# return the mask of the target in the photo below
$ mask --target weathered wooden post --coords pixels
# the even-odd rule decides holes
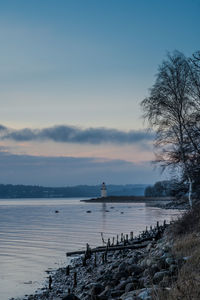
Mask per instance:
[[[130,232],[130,240],[133,241],[133,232]]]
[[[159,228],[159,221],[157,221],[157,228]]]
[[[87,261],[86,252],[82,260],[82,266],[85,267],[87,265],[86,262]]]
[[[121,242],[123,242],[123,233],[121,233]]]
[[[66,268],[66,275],[67,277],[70,273],[70,269],[69,264]]]
[[[77,285],[77,272],[74,272],[74,287],[78,286]]]
[[[110,247],[110,238],[108,238],[107,248],[108,247]]]
[[[49,279],[49,290],[53,289],[52,288],[52,278],[50,274]]]
[[[119,237],[117,233],[117,239],[116,243],[118,246],[119,242]]]
[[[88,243],[86,245],[86,250],[85,254],[86,260],[91,258],[91,249]]]
[[[103,252],[102,257],[102,264],[106,263],[105,262],[105,257]]]
[[[113,237],[112,240],[112,246],[114,246],[115,237]]]
[[[94,262],[94,267],[98,266],[97,265],[97,258],[96,253],[95,251]]]
[[[106,250],[104,256],[104,260],[106,264],[107,262],[107,250]]]
[[[128,234],[126,234],[126,241],[128,244]]]

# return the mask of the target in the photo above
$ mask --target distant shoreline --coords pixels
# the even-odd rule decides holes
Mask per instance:
[[[165,201],[170,202],[172,201],[176,198],[172,197],[154,197],[136,196],[109,196],[105,198],[93,198],[85,200],[81,200],[81,202],[99,203],[117,203],[134,202],[152,202],[150,201],[157,202]]]

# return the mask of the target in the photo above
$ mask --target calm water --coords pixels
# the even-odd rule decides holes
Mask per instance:
[[[7,300],[12,297],[21,296],[32,293],[43,284],[47,275],[44,271],[50,268],[55,269],[62,265],[67,263],[67,259],[65,253],[72,250],[83,249],[87,241],[92,246],[101,245],[101,237],[100,233],[103,232],[105,238],[115,236],[121,233],[128,233],[133,230],[135,235],[142,231],[146,226],[155,225],[157,221],[170,220],[176,217],[179,212],[175,210],[165,210],[148,206],[143,203],[115,203],[111,204],[91,203],[81,203],[79,198],[67,198],[65,199],[30,199],[0,200],[0,300]],[[91,213],[86,213],[87,210],[91,210]],[[54,212],[59,209],[59,213]]]

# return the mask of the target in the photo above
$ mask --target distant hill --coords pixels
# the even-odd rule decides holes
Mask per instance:
[[[0,198],[51,198],[60,197],[58,198],[65,197],[100,197],[100,185],[94,186],[85,185],[81,185],[69,187],[44,187],[40,186],[18,185],[4,184],[0,184]],[[143,196],[145,189],[148,185],[144,184],[130,184],[126,185],[107,185],[107,192],[108,196]]]

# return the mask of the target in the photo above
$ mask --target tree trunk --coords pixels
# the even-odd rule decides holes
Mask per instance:
[[[190,207],[192,208],[192,181],[190,177],[188,179],[189,185],[189,189],[188,198]]]

